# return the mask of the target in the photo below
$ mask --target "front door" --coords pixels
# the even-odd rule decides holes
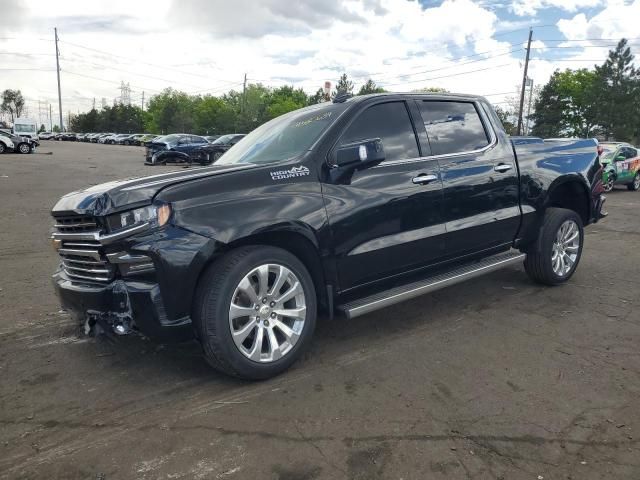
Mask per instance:
[[[514,239],[520,224],[519,189],[517,169],[511,144],[503,133],[500,142],[480,103],[470,101],[442,100],[419,100],[418,105],[427,133],[432,153],[439,161],[444,191],[444,217],[447,233],[445,242],[447,258],[455,258],[510,244]]]
[[[437,161],[422,156],[407,104],[403,101],[388,101],[369,106],[358,114],[341,135],[337,147],[373,138],[380,138],[385,152],[385,160],[377,166],[355,171],[348,181],[323,184],[323,193],[331,229],[341,290],[345,290],[432,263],[443,255],[444,249],[444,234],[442,192]]]
[[[637,172],[637,161],[638,153],[636,149],[631,147],[621,147],[614,157],[616,171],[617,183],[627,184],[632,182]]]

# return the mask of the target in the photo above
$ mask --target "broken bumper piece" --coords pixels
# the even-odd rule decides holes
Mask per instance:
[[[123,335],[131,333],[140,333],[163,342],[183,341],[194,337],[189,317],[176,320],[167,319],[158,284],[154,283],[119,279],[107,284],[81,283],[68,277],[63,270],[59,270],[53,276],[53,283],[63,308],[69,311],[84,325],[86,333],[99,333],[103,330],[108,333]]]

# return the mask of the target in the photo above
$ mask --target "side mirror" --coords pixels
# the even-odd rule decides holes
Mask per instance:
[[[618,155],[620,156],[616,156],[615,160],[616,162],[625,161],[626,159],[626,157],[622,155]]]
[[[363,169],[381,163],[385,158],[384,149],[380,138],[361,141],[343,146],[337,150],[336,157],[336,166],[341,167],[355,167],[355,169]]]

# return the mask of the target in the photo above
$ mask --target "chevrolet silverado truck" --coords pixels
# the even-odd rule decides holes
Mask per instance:
[[[88,332],[139,333],[164,341],[195,338],[201,343],[206,360],[221,372],[249,379],[265,379],[286,370],[309,346],[318,313],[350,319],[491,271],[524,262],[524,270],[533,280],[550,286],[567,282],[578,267],[584,243],[583,227],[599,220],[603,203],[602,169],[595,140],[542,141],[514,146],[489,103],[482,97],[450,94],[380,94],[354,97],[338,96],[335,100],[288,113],[261,126],[241,140],[213,166],[103,184],[65,195],[52,209],[55,225],[52,240],[62,262],[52,279],[62,305],[76,315]]]

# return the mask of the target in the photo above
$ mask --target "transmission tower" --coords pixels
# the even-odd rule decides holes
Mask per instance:
[[[131,89],[129,83],[125,84],[122,80],[121,82],[120,91],[121,89],[120,103],[124,105],[130,105],[131,103]]]

